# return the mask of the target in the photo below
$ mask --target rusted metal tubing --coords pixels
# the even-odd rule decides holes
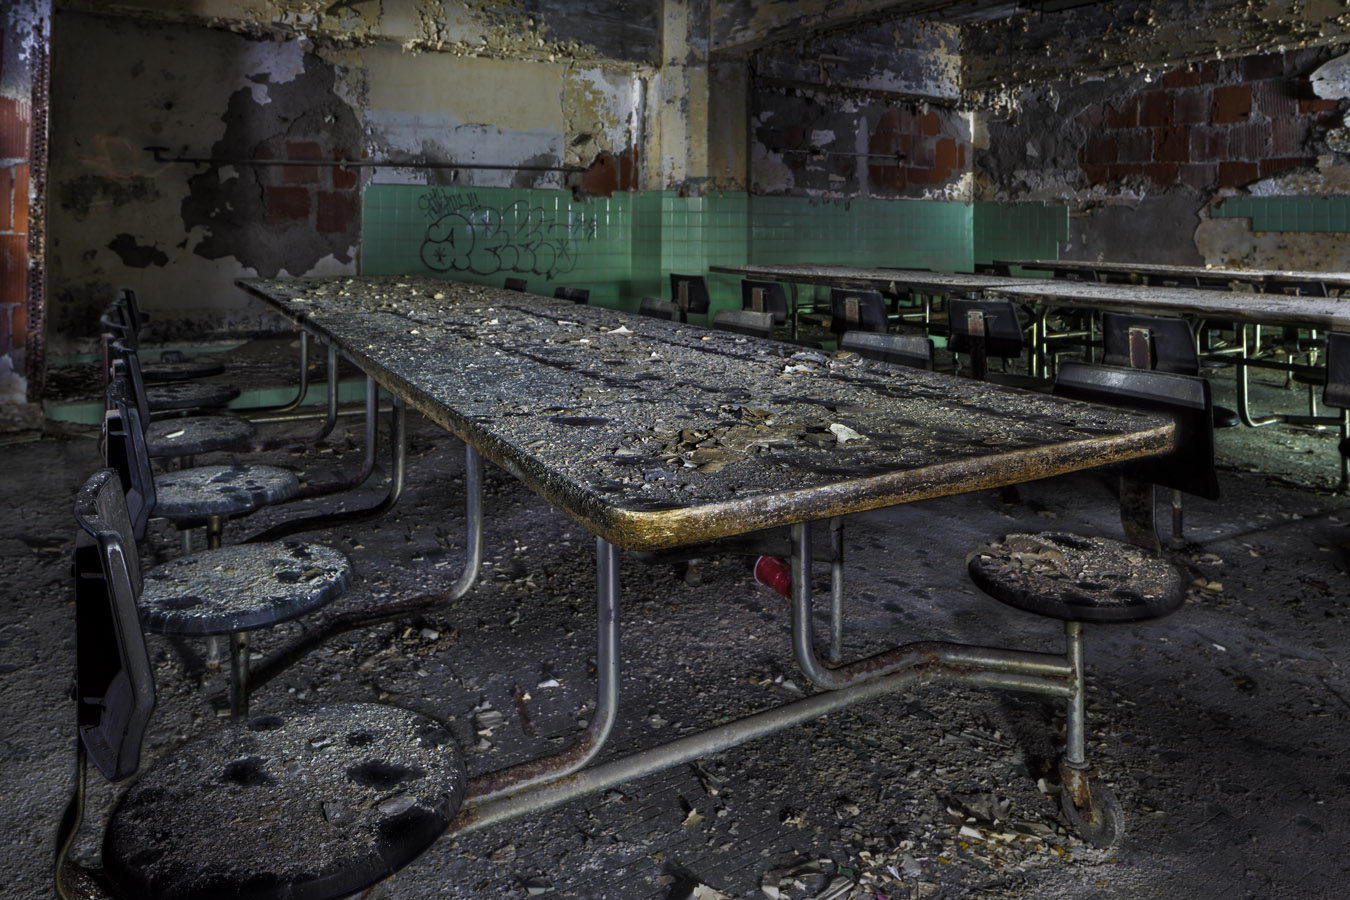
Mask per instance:
[[[536,813],[691,761],[803,723],[906,688],[917,682],[957,677],[940,662],[929,663],[881,677],[867,679],[838,690],[824,692],[691,735],[599,765],[528,791],[494,798],[472,798],[468,800],[446,833],[451,835],[468,834],[525,815]],[[1036,683],[1036,678],[1015,679],[1018,685]],[[991,677],[993,673],[979,673],[982,684]]]
[[[256,412],[275,413],[282,413],[296,409],[302,405],[308,392],[309,375],[308,370],[308,355],[309,335],[307,331],[300,330],[300,360],[299,381],[296,396],[282,405],[239,408],[234,409],[238,413],[252,413]],[[284,416],[276,419],[264,418],[252,418],[253,422],[285,421],[290,419]]]
[[[829,655],[830,664],[838,664],[842,658],[842,646],[844,625],[843,598],[843,516],[830,518],[831,556],[831,627]]]
[[[613,545],[597,537],[597,699],[595,712],[579,738],[565,751],[478,776],[469,782],[465,803],[484,804],[559,780],[581,769],[602,749],[612,730],[618,711],[619,687],[619,657],[617,553]]]
[[[395,398],[391,412],[390,431],[391,457],[391,479],[388,493],[379,503],[367,508],[315,515],[280,523],[247,539],[246,543],[252,543],[277,540],[293,534],[375,519],[391,511],[401,498],[406,484],[406,406],[403,401]],[[374,444],[378,441],[374,434],[374,414],[367,418],[367,465],[373,469]],[[364,477],[351,483],[352,487],[363,482],[370,476],[363,466]],[[368,380],[368,404],[372,399],[373,380]]]
[[[925,680],[943,678],[970,683],[1065,696],[1072,671],[1065,658],[1055,655],[930,641],[909,643],[839,667],[826,667],[818,658],[813,645],[809,567],[812,541],[808,525],[798,525],[794,528],[792,641],[797,662],[806,678],[816,687],[833,691],[909,670],[923,670]]]

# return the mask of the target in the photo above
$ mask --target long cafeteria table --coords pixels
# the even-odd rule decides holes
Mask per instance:
[[[1099,281],[1126,280],[1135,283],[1154,286],[1227,288],[1236,285],[1245,285],[1266,292],[1280,292],[1290,288],[1315,295],[1329,296],[1332,291],[1342,292],[1350,287],[1350,272],[1324,272],[1289,270],[1239,269],[1111,261],[1020,259],[996,259],[992,262],[997,266],[1019,267],[1025,270],[1051,272],[1055,278],[1078,277]]]
[[[586,725],[568,750],[475,777],[451,833],[464,833],[561,804],[877,697],[931,680],[1035,692],[1076,702],[1082,663],[1069,655],[916,640],[864,659],[831,666],[817,655],[812,625],[810,522],[902,503],[1032,480],[1166,451],[1173,443],[1172,421],[1151,414],[1097,406],[884,363],[489,287],[406,276],[246,279],[237,283],[321,341],[334,345],[378,383],[465,442],[469,541],[456,591],[468,590],[482,555],[481,460],[500,466],[595,536],[597,573],[597,698]],[[618,551],[683,547],[785,524],[795,526],[791,642],[798,665],[817,690],[805,697],[617,758],[597,762],[619,710]],[[831,629],[842,627],[839,607],[832,606]]]

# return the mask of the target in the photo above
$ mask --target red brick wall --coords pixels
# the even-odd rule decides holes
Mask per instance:
[[[0,96],[0,354],[23,350],[27,333],[27,274],[28,264],[27,245],[31,108],[28,102]]]
[[[970,149],[967,141],[943,133],[943,121],[937,113],[916,108],[901,107],[887,110],[881,117],[869,139],[869,181],[873,187],[891,188],[899,192],[922,194],[922,189],[955,181],[967,170]],[[877,157],[896,154],[895,163]]]
[[[1311,163],[1314,155],[1307,145],[1317,126],[1329,123],[1339,103],[1315,97],[1306,74],[1290,71],[1290,62],[1280,53],[1175,68],[1149,87],[1112,103],[1092,104],[1077,117],[1087,136],[1078,152],[1078,162],[1090,185],[1104,184],[1132,176],[1145,178],[1160,186],[1185,185],[1201,190],[1239,186]]]
[[[303,165],[328,158],[335,161],[353,158],[349,151],[339,148],[328,150],[318,141],[287,141],[282,146],[265,146],[260,155],[300,163],[259,170],[264,181],[265,223],[275,225],[293,224],[305,225],[321,233],[343,233],[358,223],[360,212],[359,180],[356,169],[329,165]]]

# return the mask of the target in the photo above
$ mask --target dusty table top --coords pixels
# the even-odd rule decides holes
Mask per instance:
[[[1030,269],[1081,272],[1105,272],[1144,277],[1194,279],[1211,283],[1237,283],[1263,286],[1273,282],[1318,282],[1330,287],[1350,288],[1350,272],[1325,272],[1282,270],[1216,268],[1193,266],[1103,261],[1018,259],[996,259],[996,263]]]
[[[998,288],[993,292],[1004,297],[1044,303],[1051,306],[1092,308],[1099,310],[1196,316],[1273,325],[1287,325],[1328,330],[1350,330],[1350,304],[1337,299],[1187,288],[1067,281],[1056,279],[1025,279],[1015,286]]]
[[[1025,280],[1010,277],[904,269],[856,267],[805,263],[792,264],[759,264],[711,266],[709,271],[769,281],[784,281],[881,290],[896,293],[909,290],[928,293],[944,294],[956,291],[979,291],[1020,283]]]
[[[623,549],[656,549],[1063,473],[1164,450],[1172,444],[1172,423],[1155,416],[1091,405],[802,347],[499,289],[419,277],[356,277],[240,280],[240,286],[266,300],[302,327],[336,343],[379,383],[473,446],[593,532]]]

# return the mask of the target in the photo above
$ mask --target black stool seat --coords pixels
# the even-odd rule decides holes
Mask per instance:
[[[280,502],[293,496],[299,489],[298,477],[291,470],[268,465],[212,465],[192,468],[156,475],[154,479],[156,498],[153,514],[176,521],[196,521],[212,516],[229,516],[251,511],[263,505]]]
[[[1175,610],[1184,600],[1188,581],[1177,567],[1137,547],[1114,539],[1050,532],[1034,534],[1010,534],[979,548],[969,558],[968,569],[974,583],[994,599],[1020,609],[1061,620],[1081,622],[1130,622],[1159,617]]]
[[[325,545],[290,540],[274,542],[231,545],[174,559],[146,572],[139,607],[142,626],[155,633],[196,636],[226,634],[276,624],[304,615],[339,596],[352,579],[352,564],[342,552]]]
[[[462,801],[466,777],[461,755],[446,728],[426,716],[395,706],[358,703],[311,706],[248,718],[193,739],[146,770],[114,809],[103,841],[104,870],[121,896],[165,900],[209,900],[213,899],[345,897],[389,875],[421,853],[446,829]]]
[[[147,389],[146,394],[149,407],[152,412],[223,406],[239,396],[238,388],[223,384],[187,382],[163,384]]]
[[[255,437],[256,429],[252,422],[242,417],[222,414],[220,415],[164,419],[151,422],[145,430],[146,441],[150,457],[157,458],[188,456],[220,450],[237,449],[245,446]]]
[[[195,358],[164,360],[157,362],[143,362],[141,368],[142,378],[148,382],[175,382],[218,375],[224,373],[225,365],[220,362]]]

